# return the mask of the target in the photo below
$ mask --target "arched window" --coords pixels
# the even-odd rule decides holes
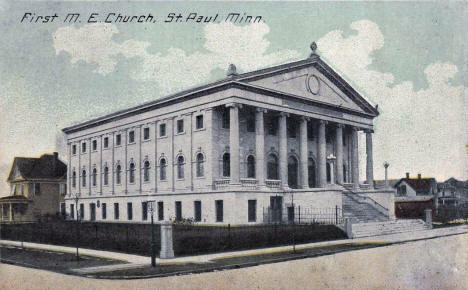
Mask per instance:
[[[316,186],[316,167],[315,162],[313,158],[308,158],[308,183],[310,188],[315,188]]]
[[[196,175],[197,177],[201,177],[204,176],[204,157],[202,153],[198,153],[196,157]]]
[[[347,173],[347,168],[345,164],[343,164],[343,182],[346,182],[344,183],[348,182]]]
[[[82,173],[82,186],[85,187],[86,185],[86,170],[83,170]]]
[[[326,165],[326,179],[329,184],[331,181],[331,167],[330,163],[327,162]]]
[[[129,170],[129,181],[130,183],[134,183],[135,181],[135,165],[134,163],[130,163]]]
[[[149,173],[150,165],[149,161],[145,161],[144,164],[144,180],[145,182],[149,181]]]
[[[276,180],[278,180],[278,160],[275,154],[269,154],[267,161],[267,179]]]
[[[104,180],[104,185],[108,185],[108,176],[109,170],[107,166],[104,168],[104,178],[103,176]]]
[[[97,182],[97,169],[95,168],[93,168],[92,175],[92,185],[95,186],[96,186]]]
[[[165,158],[162,158],[160,161],[160,180],[166,180],[166,173],[167,163]]]
[[[121,165],[117,165],[116,170],[116,184],[121,184]]]
[[[298,187],[298,163],[297,159],[293,156],[290,156],[288,159],[288,184],[290,188],[297,189]]]
[[[249,155],[247,159],[247,178],[255,178],[255,160],[254,156],[250,155]]]
[[[183,156],[179,156],[177,159],[177,178],[179,179],[183,179],[184,177],[184,158]]]
[[[223,165],[223,176],[226,177],[230,177],[230,155],[229,153],[225,153],[223,156],[223,161],[222,159]]]
[[[72,187],[75,188],[76,186],[76,171],[73,171],[72,176]]]

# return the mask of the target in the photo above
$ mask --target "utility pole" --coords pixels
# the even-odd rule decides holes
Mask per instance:
[[[151,263],[152,267],[155,267],[156,265],[156,254],[155,243],[154,224],[154,219],[153,215],[154,211],[154,207],[155,201],[149,201],[148,204],[148,208],[150,212],[151,216]]]

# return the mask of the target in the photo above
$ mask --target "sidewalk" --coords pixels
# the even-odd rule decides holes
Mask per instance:
[[[468,233],[468,225],[457,226],[412,232],[369,237],[321,242],[315,243],[303,244],[296,246],[297,250],[310,248],[321,247],[343,244],[378,243],[390,243],[388,244],[407,242],[434,238],[459,234]],[[120,260],[126,263],[105,266],[101,266],[77,269],[73,269],[73,272],[80,274],[86,274],[136,268],[142,267],[150,265],[150,257],[105,251],[94,250],[79,248],[80,254],[85,255],[117,260]],[[189,263],[209,263],[214,260],[219,259],[264,254],[287,251],[291,251],[294,246],[277,247],[249,250],[192,256],[180,257],[169,259],[156,259],[156,263],[160,265],[165,265]],[[27,248],[32,248],[53,251],[72,253],[76,252],[77,248],[24,242],[23,246]],[[16,241],[0,240],[1,245],[21,246],[21,242]]]

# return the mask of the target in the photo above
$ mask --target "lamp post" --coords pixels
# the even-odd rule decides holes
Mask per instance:
[[[329,154],[331,155],[327,156],[327,160],[329,161],[330,167],[330,182],[331,184],[335,184],[335,181],[334,166],[335,168],[334,163],[336,159],[336,156],[333,154]]]
[[[385,186],[387,189],[389,185],[388,180],[388,168],[390,165],[386,160],[383,165],[385,169]]]
[[[154,225],[154,219],[153,214],[155,209],[154,208],[155,201],[148,201],[148,209],[150,213],[151,217],[151,263],[152,267],[155,267],[156,265],[156,253],[155,244]]]
[[[77,227],[76,232],[76,256],[78,262],[79,260],[79,223],[80,213],[78,209],[78,204],[79,198],[78,194],[76,194],[74,200],[75,200],[76,216],[76,223]]]

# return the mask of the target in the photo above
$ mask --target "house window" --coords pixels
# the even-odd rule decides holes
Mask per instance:
[[[201,220],[201,201],[194,201],[194,218],[195,222],[200,222]]]
[[[255,118],[251,116],[248,116],[247,119],[247,132],[255,132]]]
[[[247,159],[247,178],[255,178],[255,160],[254,156],[250,155],[249,155]]]
[[[197,116],[196,117],[196,129],[201,129],[205,126],[204,125],[203,115],[199,115]]]
[[[63,217],[67,216],[66,215],[66,206],[64,202],[60,203],[60,215]]]
[[[107,217],[107,212],[106,203],[101,203],[101,208],[102,218],[104,221]]]
[[[132,204],[133,203],[129,202],[127,204],[127,216],[128,220],[132,220],[133,218],[133,209]]]
[[[216,218],[216,222],[223,222],[223,200],[216,200],[215,203]]]
[[[256,214],[257,206],[257,201],[255,200],[248,200],[248,222],[255,222],[256,220],[257,212]]]
[[[196,159],[196,175],[197,177],[201,177],[204,176],[204,157],[202,153],[198,153]]]
[[[86,151],[86,143],[82,143],[82,153],[85,153]]]
[[[406,185],[402,185],[397,188],[397,193],[400,195],[406,195],[407,193]]]
[[[181,201],[175,201],[175,209],[176,221],[181,221],[182,219],[182,205]]]
[[[148,140],[150,137],[150,128],[147,127],[143,129],[143,138],[144,140]]]
[[[166,173],[167,163],[165,158],[162,158],[160,161],[160,180],[166,180]]]
[[[40,195],[41,193],[40,183],[34,183],[34,194],[36,195]]]
[[[267,162],[267,179],[276,180],[278,180],[278,160],[276,156],[274,154],[270,154],[268,157]]]
[[[72,145],[72,154],[75,155],[76,153],[76,145]]]
[[[147,220],[148,218],[148,203],[146,202],[142,202],[142,220]]]
[[[160,221],[164,220],[164,205],[162,201],[161,201],[157,203],[158,205],[158,220]]]
[[[93,140],[92,143],[92,150],[95,151],[97,150],[97,140]]]
[[[76,186],[76,171],[73,171],[72,176],[72,187],[75,188]]]
[[[313,140],[314,138],[314,127],[313,123],[309,122],[307,124],[307,136],[308,140]]]
[[[129,141],[127,142],[131,143],[134,143],[135,141],[135,133],[134,131],[130,131],[128,137],[129,135]]]
[[[129,183],[134,183],[135,181],[135,165],[134,163],[130,163],[129,174]]]
[[[222,162],[223,168],[223,177],[230,177],[230,155],[229,153],[225,153],[224,155],[223,153],[223,158]]]
[[[95,221],[96,217],[96,205],[95,203],[91,203],[89,204],[90,214],[90,221]]]
[[[159,125],[159,136],[161,137],[165,137],[166,135],[166,125],[167,124],[163,123]]]
[[[149,180],[150,164],[149,161],[145,161],[144,164],[144,168],[143,172],[144,177],[144,181],[146,182],[150,181]]]
[[[75,211],[74,204],[70,204],[70,216],[73,220],[75,216]]]
[[[116,182],[117,184],[121,184],[121,166],[119,165],[117,165],[116,170]]]
[[[116,142],[115,140],[116,146],[120,146],[121,145],[122,137],[121,139],[121,134],[117,134],[116,137]]]
[[[184,131],[184,120],[182,119],[178,120],[177,121],[177,133],[183,133]]]
[[[83,170],[82,173],[82,186],[85,187],[86,185],[86,170]]]
[[[227,129],[231,128],[230,127],[230,114],[229,110],[225,109],[222,112],[222,128]]]
[[[108,176],[109,170],[107,166],[104,168],[104,178],[103,176],[104,180],[104,185],[108,185]]]
[[[96,186],[97,182],[97,169],[95,168],[93,168],[92,175],[92,185],[95,186]]]
[[[266,126],[267,132],[270,135],[276,136],[277,135],[278,119],[274,117],[269,117],[271,118],[267,118]]]
[[[82,220],[83,220],[85,215],[84,210],[84,204],[80,204],[80,208],[79,219]]]
[[[296,138],[297,135],[296,134],[297,123],[292,118],[288,118],[287,121],[287,133],[289,138]]]
[[[117,220],[119,219],[119,203],[114,203],[114,219]]]
[[[104,148],[108,148],[109,144],[109,139],[110,138],[106,137],[104,139],[104,145],[103,143],[104,147]]]
[[[184,158],[183,156],[179,156],[177,159],[177,178],[179,179],[183,179],[184,177]]]

